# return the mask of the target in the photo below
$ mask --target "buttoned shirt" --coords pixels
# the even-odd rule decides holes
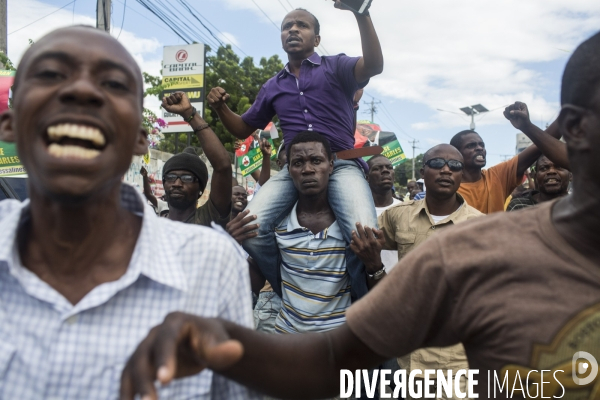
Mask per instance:
[[[127,271],[118,280],[101,284],[88,293],[75,305],[24,266],[20,260],[17,241],[17,228],[30,218],[29,203],[7,200],[0,202],[0,330],[0,399],[31,399],[117,399],[119,390],[121,372],[127,360],[152,327],[160,324],[168,313],[178,311],[209,317],[219,317],[253,328],[248,267],[236,245],[224,232],[204,227],[180,223],[157,217],[132,187],[123,184],[121,192],[122,207],[142,218],[142,226]],[[178,380],[159,390],[159,399],[246,399],[254,396],[249,390],[206,369],[198,375]]]
[[[398,249],[398,259],[402,258],[410,251],[420,245],[436,232],[464,221],[485,215],[468,205],[458,193],[456,195],[462,205],[457,210],[436,224],[429,211],[425,199],[414,201],[405,202],[389,208],[380,215],[378,223],[385,236],[386,242],[385,249]],[[422,371],[426,369],[451,369],[455,371],[468,368],[467,358],[462,343],[447,347],[431,347],[417,350],[405,356],[398,359],[399,367],[413,371],[418,369]],[[423,379],[423,373],[415,375]],[[402,268],[401,262],[396,268]]]
[[[295,135],[302,131],[313,130],[323,134],[330,142],[332,151],[335,152],[354,148],[355,115],[353,107],[353,96],[358,89],[366,86],[368,80],[361,83],[355,82],[354,69],[360,57],[349,57],[343,54],[321,57],[316,53],[301,62],[299,78],[290,73],[287,66],[263,85],[255,101],[249,110],[241,116],[244,122],[257,129],[263,129],[276,114],[279,119],[285,143],[290,143]]]
[[[276,331],[282,333],[320,332],[337,328],[345,322],[345,311],[351,304],[351,281],[346,267],[345,242],[337,221],[324,230],[315,234],[299,224],[297,217],[297,202],[292,211],[276,229],[276,237],[281,256],[281,273],[283,306],[276,320]]]
[[[434,223],[427,206],[426,200],[409,201],[391,207],[382,213],[378,218],[378,225],[383,232],[386,240],[384,249],[389,250],[397,249],[399,260],[407,254],[407,252],[424,241],[438,230],[472,218],[480,217],[483,214],[466,203],[462,196],[457,193],[456,195],[461,205],[458,209],[437,224]]]

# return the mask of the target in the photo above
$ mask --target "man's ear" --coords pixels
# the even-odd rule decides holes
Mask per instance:
[[[142,127],[141,126],[139,132],[134,148],[134,155],[142,156],[147,154],[148,152],[149,142],[147,138],[148,136],[148,132]]]
[[[13,143],[16,142],[16,136],[15,132],[13,128],[13,118],[14,114],[12,109],[8,109],[1,114],[0,115],[0,141],[9,142]]]
[[[588,137],[591,113],[582,107],[569,104],[564,104],[558,117],[559,125],[559,129],[565,140],[568,148],[577,151],[586,151],[590,149]]]
[[[330,176],[333,172],[334,165],[334,161],[335,160],[331,159],[329,161],[329,174]]]
[[[315,47],[318,47],[320,44],[321,39],[320,35],[316,35],[315,38]]]
[[[424,168],[421,168],[419,171],[419,172],[422,178],[424,175]],[[419,187],[420,189],[420,186]]]

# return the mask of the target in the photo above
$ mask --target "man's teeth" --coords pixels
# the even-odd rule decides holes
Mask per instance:
[[[236,204],[235,202],[236,206],[241,206],[244,204],[241,202],[236,202]]]
[[[79,139],[90,141],[95,145],[100,147],[105,145],[105,139],[101,132],[97,128],[71,124],[62,124],[54,126],[48,128],[48,134],[50,139],[56,141],[64,137]]]
[[[547,183],[556,183],[559,182],[555,179],[549,179],[548,178]]]
[[[476,156],[476,160],[482,160],[485,158],[483,156],[479,155],[480,156]]]
[[[48,152],[53,156],[59,158],[84,159],[91,159],[96,157],[100,154],[100,150],[90,149],[84,148],[79,146],[65,145],[60,145],[55,143],[51,143],[48,148]]]

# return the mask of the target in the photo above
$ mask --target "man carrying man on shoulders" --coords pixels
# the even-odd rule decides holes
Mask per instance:
[[[251,108],[241,116],[234,114],[226,105],[229,96],[223,88],[213,88],[207,96],[208,103],[215,110],[226,129],[239,139],[245,139],[257,129],[264,129],[274,116],[278,116],[286,145],[290,143],[296,135],[303,131],[320,132],[330,143],[335,156],[333,172],[329,184],[329,202],[335,214],[346,244],[351,241],[351,233],[357,221],[370,226],[376,226],[376,216],[371,196],[364,178],[367,166],[361,157],[368,154],[368,150],[354,150],[355,117],[353,99],[357,90],[366,86],[370,78],[383,72],[383,56],[380,44],[370,16],[366,13],[355,15],[360,33],[363,57],[349,57],[343,54],[332,56],[321,56],[314,51],[320,44],[320,23],[314,15],[304,9],[297,9],[286,15],[281,26],[281,42],[289,61],[283,70],[264,84]],[[244,241],[243,247],[259,265],[273,264],[271,270],[279,267],[274,264],[278,254],[274,229],[280,223],[276,220],[290,211],[299,195],[285,166],[280,173],[270,179],[253,198],[248,207],[250,213],[257,216],[258,236]],[[356,255],[347,247],[348,271],[358,284],[352,286],[352,296],[357,299],[367,292],[365,268]],[[337,0],[334,7],[343,8],[343,4]]]

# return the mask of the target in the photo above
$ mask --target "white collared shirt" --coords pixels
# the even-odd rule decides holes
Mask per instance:
[[[121,372],[128,358],[152,327],[161,323],[168,313],[178,311],[209,317],[220,317],[250,328],[253,324],[248,267],[233,240],[225,232],[200,226],[175,222],[158,217],[143,206],[143,200],[132,187],[123,184],[121,192],[122,206],[135,214],[143,217],[142,227],[127,271],[120,279],[97,286],[75,305],[21,264],[17,248],[16,234],[21,218],[29,218],[28,201],[22,203],[11,200],[0,201],[0,339],[0,399],[117,399],[119,390]],[[175,381],[159,391],[159,399],[246,399],[255,397],[249,390],[207,370],[198,375]]]

